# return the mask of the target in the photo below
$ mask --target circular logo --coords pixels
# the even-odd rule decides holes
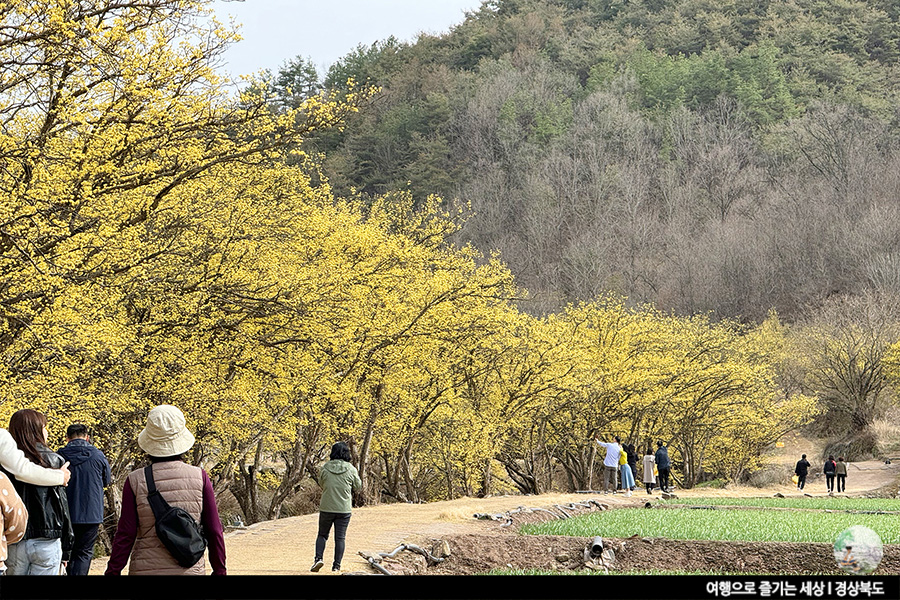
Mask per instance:
[[[883,557],[883,544],[877,533],[868,527],[857,525],[850,527],[839,534],[834,544],[834,556],[839,567],[847,573],[864,575],[870,573],[876,569]]]

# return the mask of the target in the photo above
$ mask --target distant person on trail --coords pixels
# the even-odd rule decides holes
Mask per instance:
[[[655,454],[655,460],[659,475],[659,479],[660,489],[664,492],[668,492],[670,486],[669,479],[671,464],[666,447],[662,441],[657,441],[657,450]]]
[[[797,486],[799,490],[803,490],[804,488],[810,465],[807,459],[807,455],[803,454],[801,458],[797,463],[795,469],[795,473],[798,478],[798,482]]]
[[[630,497],[636,484],[628,462],[628,452],[629,445],[624,445],[620,455],[619,464],[620,477],[621,481],[621,486],[626,496]]]
[[[648,494],[652,494],[652,491],[656,483],[656,477],[654,472],[655,466],[655,458],[651,447],[649,444],[646,449],[646,453],[643,457],[643,483],[644,483]]]
[[[610,490],[615,491],[617,482],[616,473],[619,467],[619,460],[622,452],[621,441],[619,437],[615,435],[614,442],[609,443],[601,442],[599,438],[595,438],[596,443],[606,449],[606,455],[604,461],[604,494],[608,494]]]
[[[335,545],[332,571],[339,572],[345,548],[346,532],[351,518],[352,502],[352,492],[360,490],[362,483],[356,468],[352,464],[349,446],[343,442],[337,442],[332,447],[329,461],[319,469],[319,483],[323,491],[320,503],[318,533],[315,545],[315,559],[310,571],[317,572],[324,566],[324,556],[325,546],[333,524],[335,533]]]
[[[87,426],[76,423],[69,426],[66,431],[67,445],[56,452],[71,463],[72,478],[67,493],[74,533],[74,542],[70,560],[67,566],[67,574],[73,576],[88,575],[100,524],[104,516],[104,488],[109,485],[111,478],[111,470],[105,455],[90,443]]]
[[[836,464],[836,468],[835,472],[837,481],[837,492],[840,493],[845,492],[846,485],[847,467],[843,457],[838,457]]]
[[[834,488],[836,465],[833,455],[829,455],[828,459],[825,462],[823,470],[826,477],[826,481],[827,491],[829,495],[833,494]]]

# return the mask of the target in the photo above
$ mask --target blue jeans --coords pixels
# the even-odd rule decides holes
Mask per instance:
[[[60,575],[62,559],[61,539],[33,538],[23,540],[8,547],[8,558],[6,563],[9,575]]]

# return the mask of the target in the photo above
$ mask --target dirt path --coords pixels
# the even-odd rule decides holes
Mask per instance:
[[[382,505],[355,509],[349,526],[343,570],[371,572],[371,568],[357,553],[362,551],[374,554],[390,551],[403,542],[422,544],[430,548],[431,540],[452,536],[457,538],[470,534],[492,535],[510,537],[496,522],[474,520],[474,513],[501,513],[521,506],[542,507],[585,501],[592,498],[613,506],[640,506],[648,499],[648,495],[639,489],[630,499],[618,494],[549,494],[538,496],[505,496],[482,499],[469,498],[415,505],[402,504]],[[318,515],[312,514],[266,522],[226,534],[228,573],[239,575],[285,575],[308,574],[312,563]],[[900,464],[886,465],[877,461],[850,464],[847,482],[847,496],[860,496],[888,485],[895,485],[900,477]],[[801,495],[794,486],[782,485],[764,489],[738,486],[721,489],[678,490],[680,497],[720,496],[771,496],[777,491],[789,497]],[[825,495],[824,477],[812,476],[807,485],[806,492],[816,496]],[[107,559],[98,559],[92,564],[91,573],[103,573]],[[330,539],[325,558],[334,546]],[[327,567],[321,573],[331,574]]]

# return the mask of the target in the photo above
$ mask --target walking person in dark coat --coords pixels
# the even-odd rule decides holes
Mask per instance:
[[[829,456],[824,465],[823,471],[826,477],[827,490],[829,495],[833,494],[834,490],[834,486],[836,469],[836,463],[832,454]]]
[[[657,441],[657,449],[655,455],[655,460],[658,472],[660,489],[664,492],[668,492],[670,484],[669,480],[671,464],[666,447],[662,441]]]
[[[104,489],[111,482],[111,470],[105,455],[90,443],[87,427],[82,424],[72,424],[66,430],[67,445],[57,451],[69,462],[72,476],[68,486],[67,493],[74,533],[74,540],[71,557],[67,567],[67,575],[88,575],[99,528],[104,516]]]
[[[810,465],[807,459],[807,455],[803,454],[801,458],[797,463],[795,469],[795,473],[798,478],[798,483],[797,485],[799,490],[803,490]]]

